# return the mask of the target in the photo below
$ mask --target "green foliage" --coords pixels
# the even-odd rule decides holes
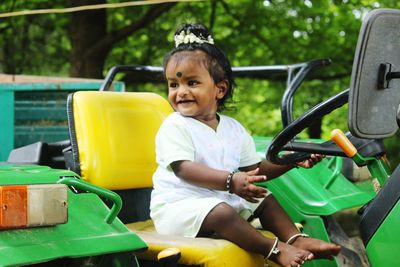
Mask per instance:
[[[68,62],[70,43],[68,33],[68,26],[69,20],[68,15],[46,14],[45,15],[29,16],[21,16],[5,18],[0,19],[0,69],[3,73],[18,74],[46,75],[51,76],[66,76],[69,67]],[[19,10],[41,9],[50,8],[57,8],[63,5],[64,1],[42,1],[28,2],[8,1],[9,3],[0,5],[1,13]]]
[[[331,58],[332,64],[311,74],[310,79],[304,82],[296,94],[294,102],[295,118],[311,107],[348,87],[355,47],[362,18],[368,11],[379,7],[400,8],[400,2],[392,0],[375,1],[371,0],[323,0],[319,1],[275,0],[212,0],[201,2],[189,2],[179,3],[156,20],[115,45],[106,59],[104,73],[114,65],[136,64],[149,65],[162,65],[163,56],[173,47],[173,33],[178,25],[187,22],[202,22],[213,30],[217,45],[223,49],[229,57],[233,66],[287,64],[307,61],[318,58]],[[69,52],[71,48],[69,37],[69,14],[48,14],[0,19],[0,71],[7,73],[68,76],[69,65]],[[238,79],[233,106],[226,112],[239,120],[255,135],[275,135],[282,128],[279,107],[286,81],[271,81]],[[107,10],[108,33],[112,33],[141,19],[152,6],[137,6]],[[0,8],[1,12],[16,10],[65,7],[65,1],[7,1]],[[347,107],[343,107],[324,118],[322,125],[322,138],[327,139],[331,130],[335,128],[347,129]],[[165,95],[165,85],[142,84],[128,86],[129,90],[155,91]],[[396,151],[399,143],[396,136],[392,141],[388,141],[391,151]]]
[[[399,147],[400,133],[398,132],[393,136],[384,140],[384,143],[387,150],[388,157],[389,163],[390,161],[390,166],[392,169],[393,170],[396,168],[400,161],[400,156],[398,152],[399,151]]]
[[[284,85],[261,80],[241,79],[236,79],[237,87],[235,90],[233,101],[225,113],[233,117],[242,122],[247,129],[254,135],[263,136],[274,136],[282,127],[280,116],[280,100],[284,90]],[[275,90],[271,90],[271,88],[275,88]]]

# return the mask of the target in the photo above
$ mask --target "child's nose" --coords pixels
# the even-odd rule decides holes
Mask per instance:
[[[187,86],[183,85],[180,85],[178,89],[178,95],[184,95],[188,94],[188,90]]]

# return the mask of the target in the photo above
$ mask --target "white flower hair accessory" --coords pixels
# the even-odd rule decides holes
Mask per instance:
[[[185,44],[196,43],[200,44],[205,43],[214,44],[214,41],[210,34],[207,38],[205,38],[202,36],[199,37],[189,31],[187,31],[185,32],[184,30],[179,33],[179,35],[174,35],[175,47],[177,47],[183,43]]]

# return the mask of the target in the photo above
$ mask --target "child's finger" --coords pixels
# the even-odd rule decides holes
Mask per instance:
[[[257,203],[261,201],[260,200],[265,198],[266,196],[266,194],[249,194],[245,197],[244,198],[248,201],[249,201],[253,203]]]
[[[262,196],[263,195],[268,191],[264,188],[253,185],[249,185],[248,190],[248,192],[253,194],[257,196],[260,195]]]
[[[253,176],[249,176],[248,178],[248,182],[251,183],[266,181],[267,179],[268,178],[264,175],[255,175]]]
[[[245,197],[246,201],[248,201],[252,203],[257,203],[260,201],[256,199],[257,198],[249,197]]]
[[[258,174],[259,170],[259,168],[257,168],[255,169],[247,172],[246,171],[247,175],[252,176],[254,176]]]
[[[306,168],[310,168],[312,164],[310,161],[311,160],[308,160],[304,161],[304,167]]]
[[[314,164],[315,163],[316,163],[320,161],[324,158],[325,158],[325,155],[319,154],[311,154],[311,158]]]

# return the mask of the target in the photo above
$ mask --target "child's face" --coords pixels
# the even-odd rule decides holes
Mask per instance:
[[[201,120],[215,119],[218,105],[217,104],[218,100],[222,98],[225,94],[227,89],[227,85],[225,81],[218,84],[215,84],[204,64],[205,53],[201,51],[186,51],[184,52],[180,52],[172,56],[166,66],[165,72],[168,84],[168,97],[171,104],[175,110],[186,116]]]

